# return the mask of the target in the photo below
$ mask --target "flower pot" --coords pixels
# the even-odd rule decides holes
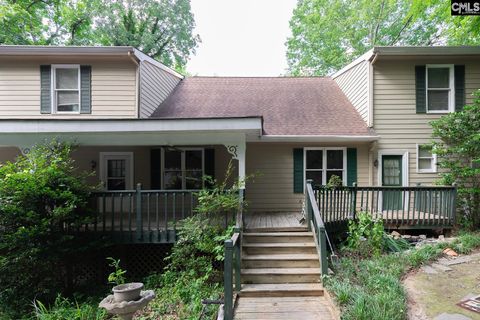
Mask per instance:
[[[137,283],[133,282],[135,283],[128,283],[115,286],[112,290],[114,295],[114,299],[116,302],[129,301],[135,301],[139,299],[140,297],[140,293],[144,286],[143,283]]]

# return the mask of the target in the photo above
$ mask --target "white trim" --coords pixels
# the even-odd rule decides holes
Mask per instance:
[[[79,64],[52,64],[51,67],[51,109],[52,113],[57,114],[80,114],[81,106],[81,72]],[[78,89],[56,89],[56,69],[77,69],[78,75],[77,83],[78,85]],[[78,92],[78,111],[58,111],[57,96],[57,91],[67,91]]]
[[[373,63],[372,61],[368,61],[368,76],[367,74],[368,80],[368,96],[367,100],[368,108],[368,114],[367,123],[368,127],[373,127],[374,125],[374,119],[373,115],[374,109],[374,84],[373,67]]]
[[[419,150],[420,146],[426,145],[424,144],[418,144],[417,142],[416,147],[416,172],[419,173],[437,173],[437,155],[432,152],[432,157],[420,157],[419,154]],[[431,161],[431,168],[429,169],[420,169],[419,166],[419,160],[421,159],[430,159]]]
[[[426,75],[425,73],[426,89],[426,113],[435,114],[439,114],[450,113],[455,111],[455,92],[454,69],[454,64],[427,64],[425,69]],[[449,88],[429,88],[428,83],[428,70],[435,68],[449,68]],[[436,90],[443,91],[448,90],[448,110],[428,110],[428,92]]]
[[[379,186],[383,186],[382,178],[383,155],[395,155],[402,156],[402,186],[406,187],[409,186],[409,152],[405,150],[378,150],[378,165],[377,180]]]
[[[263,136],[259,136],[258,140],[261,142],[351,142],[368,142],[380,140],[380,136],[364,135],[365,136],[341,135],[267,135]],[[255,140],[247,140],[250,141],[257,141]]]
[[[322,159],[322,169],[307,169],[313,171],[322,171],[322,179],[327,185],[328,181],[326,180],[327,174],[327,170],[336,171],[342,171],[342,181],[344,186],[346,186],[348,181],[347,172],[347,147],[303,147],[303,181],[306,181],[306,174],[307,168],[306,163],[307,159],[307,151],[312,150],[323,150]],[[340,169],[327,169],[327,150],[343,150],[343,169],[339,170]]]
[[[187,133],[194,132],[199,132],[226,131],[233,132],[238,131],[253,130],[260,135],[262,128],[262,119],[258,117],[250,118],[232,118],[210,119],[148,119],[116,120],[53,120],[0,120],[0,133],[62,133],[115,132],[183,132]]]
[[[185,180],[186,164],[185,151],[201,151],[202,171],[202,178],[205,174],[205,148],[195,147],[174,147],[181,151],[181,161],[180,170],[182,174],[182,185],[181,190],[195,190],[193,189],[186,189],[186,178]],[[165,147],[161,147],[161,168],[160,172],[161,176],[161,188],[167,190],[165,187],[165,181],[164,177],[165,167]],[[202,181],[202,189],[204,186],[204,181]]]
[[[362,62],[370,60],[374,53],[373,49],[370,49],[365,53],[360,56],[354,60],[349,64],[339,70],[331,75],[331,78],[334,79],[357,65]]]
[[[107,190],[106,177],[107,179],[106,173],[107,174],[106,160],[119,159],[125,159],[129,162],[128,165],[128,169],[126,172],[126,190],[133,190],[134,170],[134,159],[133,152],[100,152],[99,155],[100,168],[99,171],[99,179],[103,182],[103,186],[105,190]]]
[[[135,56],[139,59],[142,64],[143,61],[147,61],[153,64],[159,68],[181,79],[185,78],[184,77],[183,75],[168,67],[156,60],[150,57],[136,48],[133,48],[133,52]]]

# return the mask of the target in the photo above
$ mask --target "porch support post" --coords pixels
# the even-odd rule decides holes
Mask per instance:
[[[224,144],[227,149],[228,152],[232,155],[232,159],[234,159],[238,160],[238,177],[240,182],[241,180],[241,189],[245,189],[245,181],[246,172],[245,165],[246,143],[244,138],[242,141],[238,141],[233,143],[226,143]]]

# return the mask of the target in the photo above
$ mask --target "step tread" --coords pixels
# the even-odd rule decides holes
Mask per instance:
[[[309,248],[310,247],[315,247],[315,243],[313,241],[311,242],[283,242],[255,243],[245,243],[244,242],[243,247],[250,247],[263,248],[261,247],[270,248],[280,248],[289,247],[294,248],[305,247]]]
[[[262,237],[270,237],[274,236],[283,237],[300,237],[313,236],[313,232],[307,232],[300,231],[296,232],[247,232],[243,233],[243,236]]]
[[[242,256],[242,260],[285,260],[289,261],[310,260],[318,260],[319,258],[317,254],[255,254],[251,255],[244,255]]]
[[[250,269],[241,269],[241,274],[246,275],[254,275],[273,274],[284,275],[282,274],[295,275],[320,275],[320,268],[252,268]]]
[[[241,292],[247,292],[268,291],[315,291],[324,289],[321,283],[281,283],[277,284],[242,284]]]

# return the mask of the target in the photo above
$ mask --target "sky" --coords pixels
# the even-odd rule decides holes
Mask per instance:
[[[285,74],[287,66],[285,41],[290,34],[289,22],[297,0],[191,0],[192,11],[196,22],[195,33],[199,34],[202,40],[195,53],[187,64],[187,70],[191,75],[206,76],[277,76]]]

